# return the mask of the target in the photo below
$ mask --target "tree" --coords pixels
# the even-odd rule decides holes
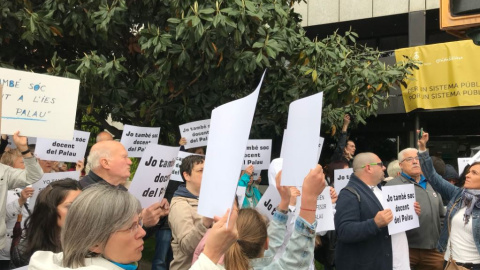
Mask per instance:
[[[120,132],[105,121],[109,113],[115,121],[142,126],[162,126],[162,141],[176,141],[174,137],[178,132],[178,124],[209,118],[212,109],[219,105],[246,95],[256,86],[264,69],[268,70],[260,95],[252,130],[255,137],[271,137],[282,132],[285,127],[289,103],[299,98],[324,91],[323,115],[323,126],[333,134],[345,112],[354,113],[358,122],[364,123],[366,117],[375,114],[380,103],[386,100],[390,88],[403,82],[415,64],[408,59],[403,63],[388,67],[379,61],[379,52],[355,43],[356,34],[348,31],[343,36],[336,33],[322,40],[309,40],[300,25],[301,18],[291,7],[295,1],[277,0],[207,0],[199,2],[191,0],[156,1],[152,0],[91,0],[87,1],[69,0],[17,0],[0,2],[0,61],[3,66],[80,79],[81,85],[77,115],[77,125],[93,125],[107,129],[118,136]]]

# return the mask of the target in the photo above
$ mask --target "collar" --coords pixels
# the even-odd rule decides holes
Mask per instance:
[[[129,264],[121,264],[113,261],[109,261],[112,263],[123,269],[128,270],[136,270],[138,267],[138,263],[136,262]]]
[[[420,175],[420,181],[417,183],[424,189],[426,189],[426,185],[427,183],[426,178],[422,175]],[[401,172],[401,175],[407,179],[415,183],[416,183],[416,180],[403,172]]]
[[[120,189],[125,191],[127,190],[124,186],[120,184],[117,186],[115,186],[111,184],[105,180],[101,177],[96,174],[91,170],[88,175],[88,177],[94,182],[91,184],[96,183],[100,183],[109,185],[113,187],[116,187]]]

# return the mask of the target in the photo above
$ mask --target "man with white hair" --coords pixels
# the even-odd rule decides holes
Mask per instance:
[[[91,166],[91,170],[88,175],[87,175],[80,180],[80,184],[84,189],[93,184],[100,183],[118,187],[120,189],[127,191],[124,185],[130,176],[130,167],[132,163],[125,148],[120,142],[114,141],[101,141],[92,146],[90,153],[88,157],[88,162]],[[156,225],[161,217],[169,214],[169,204],[165,198],[161,202],[157,202],[146,208],[142,212],[143,223],[145,227],[151,227]]]
[[[414,148],[406,148],[398,154],[399,165],[402,171],[400,175],[387,183],[386,186],[408,184],[413,184],[415,189],[415,198],[419,203],[423,213],[419,216],[419,227],[406,232],[408,240],[410,263],[411,267],[417,270],[428,269],[428,270],[443,269],[443,256],[435,249],[439,238],[441,226],[440,219],[444,210],[441,195],[435,191],[422,174],[418,154],[418,150]]]

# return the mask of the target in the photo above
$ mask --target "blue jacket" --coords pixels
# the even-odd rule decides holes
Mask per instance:
[[[302,218],[298,217],[295,222],[295,228],[287,245],[286,250],[283,256],[277,260],[274,261],[275,254],[282,245],[286,234],[286,224],[289,216],[276,210],[273,218],[268,227],[269,247],[265,252],[263,258],[250,259],[250,266],[255,270],[264,270],[295,269],[299,270],[304,269],[308,269],[313,259],[316,222],[315,220],[313,224],[310,224]]]
[[[262,196],[259,190],[252,184],[251,188],[253,192],[253,196],[255,197],[254,203],[255,205],[253,205],[251,206],[249,202],[246,194],[245,195],[244,201],[242,203],[242,208],[255,208],[257,204],[261,197]],[[248,184],[250,180],[250,177],[247,173],[243,174],[239,181],[238,186],[242,187],[246,187],[246,193],[248,192]]]
[[[345,189],[341,189],[336,205],[336,213],[334,218],[337,235],[337,244],[335,252],[335,261],[337,270],[369,270],[373,269],[378,270],[392,270],[392,255],[391,237],[388,232],[388,227],[378,228],[374,221],[374,218],[378,212],[384,210],[381,204],[371,189],[356,176],[353,173],[347,186],[355,189],[360,196],[360,202],[356,195],[350,191]]]
[[[446,251],[449,235],[447,222],[451,224],[451,220],[461,207],[461,202],[460,202],[464,189],[453,185],[441,177],[435,170],[428,152],[419,153],[421,168],[431,185],[441,194],[443,198],[449,201],[445,218],[444,225],[441,231],[439,240],[436,248],[441,252],[445,252]],[[480,209],[474,207],[470,221],[473,227],[473,237],[478,251],[480,254]],[[454,208],[451,207],[458,201]]]

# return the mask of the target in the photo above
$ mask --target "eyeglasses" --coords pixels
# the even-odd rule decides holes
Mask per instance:
[[[414,161],[413,160],[419,161],[417,160],[419,160],[419,156],[414,156],[416,157],[410,157],[403,159],[400,163],[404,162],[405,161],[410,163]]]
[[[130,232],[132,234],[136,234],[138,230],[138,228],[143,226],[143,220],[140,214],[137,222],[134,222],[129,228],[121,230],[117,230],[116,232]]]
[[[383,162],[380,162],[376,163],[370,163],[361,167],[362,168],[364,168],[369,165],[371,166],[378,165],[381,167],[385,166],[384,165]]]

